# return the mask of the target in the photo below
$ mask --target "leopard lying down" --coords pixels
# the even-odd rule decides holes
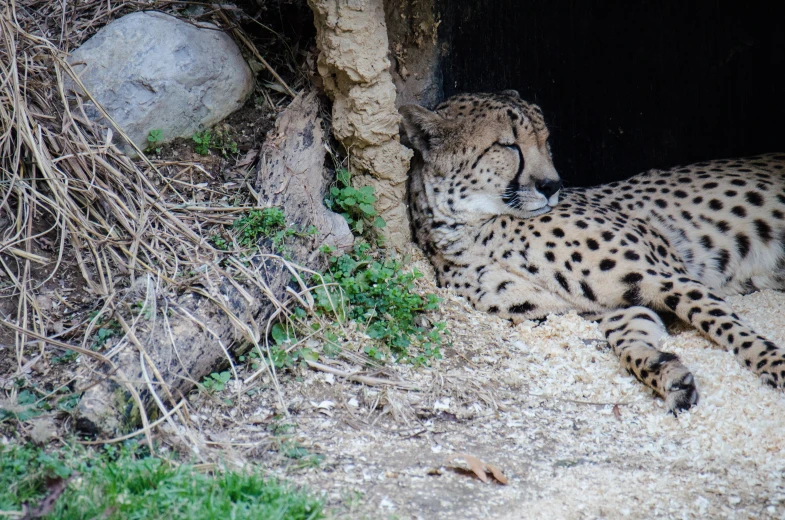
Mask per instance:
[[[723,300],[724,296],[785,287],[785,154],[764,155],[745,159],[712,161],[664,171],[653,170],[624,181],[591,188],[563,189],[550,154],[547,129],[540,108],[521,99],[514,90],[495,94],[460,95],[447,100],[432,112],[414,105],[402,107],[404,130],[417,152],[410,177],[409,204],[415,237],[434,265],[440,285],[453,288],[479,309],[517,322],[571,310],[602,315],[601,329],[626,370],[665,399],[668,409],[675,413],[698,403],[694,377],[675,355],[657,349],[667,333],[656,311],[672,312],[729,351],[770,386],[785,387],[785,351],[747,326]]]

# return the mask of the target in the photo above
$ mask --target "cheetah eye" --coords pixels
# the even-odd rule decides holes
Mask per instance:
[[[524,168],[525,163],[523,154],[521,149],[517,143],[505,144],[501,142],[497,142],[496,145],[503,147],[516,152],[518,159],[518,166],[516,175],[520,175]]]

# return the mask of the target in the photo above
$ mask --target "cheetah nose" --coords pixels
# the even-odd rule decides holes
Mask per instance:
[[[553,194],[560,190],[561,186],[561,181],[545,180],[540,181],[535,181],[535,188],[549,200]]]

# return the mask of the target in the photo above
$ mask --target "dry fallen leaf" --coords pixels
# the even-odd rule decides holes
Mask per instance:
[[[612,411],[617,420],[621,422],[621,416],[620,409],[618,404],[614,404]]]
[[[489,480],[487,472],[490,472],[496,480],[502,484],[507,484],[508,480],[500,470],[496,467],[486,463],[474,456],[462,453],[450,455],[445,462],[446,465],[456,459],[463,459],[468,464],[470,468],[480,480],[487,483]]]
[[[251,165],[258,155],[258,151],[252,150],[245,155],[234,167],[235,170],[239,170],[241,168]]]

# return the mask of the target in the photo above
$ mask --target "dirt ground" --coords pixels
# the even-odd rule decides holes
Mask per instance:
[[[462,300],[425,280],[423,290],[437,291],[444,300],[441,315],[431,318],[448,322],[451,344],[431,367],[392,367],[388,375],[418,386],[416,390],[360,385],[324,372],[302,369],[281,377],[283,395],[292,416],[281,416],[271,390],[265,388],[252,396],[225,391],[232,405],[202,395],[194,397],[195,423],[212,445],[222,447],[227,458],[260,462],[271,470],[321,493],[337,518],[451,519],[456,518],[785,518],[785,413],[785,395],[764,386],[731,356],[689,329],[670,337],[664,348],[678,354],[694,372],[702,398],[698,407],[676,418],[666,413],[662,402],[622,370],[612,352],[605,350],[596,325],[574,314],[552,317],[542,324],[527,322],[514,327],[507,322],[474,311]],[[760,332],[785,345],[785,294],[766,291],[730,299],[732,306]],[[501,469],[510,483],[482,482],[459,461],[445,463],[450,454],[467,453]],[[275,457],[295,445],[302,451],[294,457]],[[424,273],[431,270],[421,259],[415,265]]]

